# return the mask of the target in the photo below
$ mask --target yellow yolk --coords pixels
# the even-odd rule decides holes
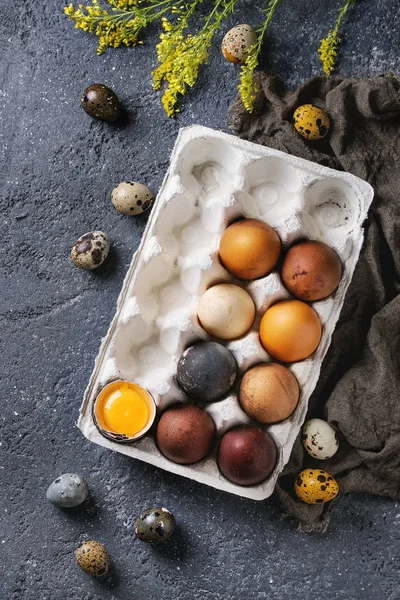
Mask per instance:
[[[149,419],[149,412],[147,404],[145,400],[141,394],[126,383],[121,383],[120,387],[112,391],[108,397],[104,400],[103,411],[104,422],[109,430],[118,433],[124,434],[131,437],[143,430]]]

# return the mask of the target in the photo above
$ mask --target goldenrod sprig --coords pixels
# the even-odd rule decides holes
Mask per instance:
[[[249,50],[247,55],[245,64],[241,67],[240,78],[240,82],[238,87],[243,104],[248,112],[252,112],[253,108],[253,104],[258,90],[257,86],[254,80],[254,72],[258,65],[260,55],[263,42],[264,36],[268,27],[271,22],[278,4],[279,4],[280,0],[270,0],[270,1],[267,7],[263,12],[265,13],[266,17],[262,26],[257,31],[257,41]]]
[[[153,73],[153,81],[157,90],[164,80],[167,85],[162,98],[162,103],[168,116],[172,117],[179,111],[177,107],[179,97],[185,94],[188,88],[192,87],[196,82],[201,65],[207,63],[209,50],[214,34],[221,26],[222,21],[233,11],[239,0],[216,0],[214,8],[207,17],[201,30],[195,35],[190,34],[184,37],[183,32],[187,25],[187,20],[194,10],[196,2],[188,3],[186,10],[182,9],[180,15],[183,20],[182,29],[179,20],[175,27],[168,22],[164,21],[165,34],[162,34],[161,41],[157,48],[160,65]]]
[[[70,20],[75,21],[75,27],[87,32],[94,32],[99,38],[97,53],[101,54],[109,47],[117,48],[122,45],[133,46],[141,43],[140,36],[143,29],[153,21],[160,18],[172,6],[172,0],[155,0],[148,2],[141,0],[108,0],[108,4],[112,7],[111,12],[102,8],[98,0],[91,0],[91,5],[84,6],[80,3],[76,9],[72,3],[63,10]]]
[[[338,33],[342,20],[346,14],[348,9],[356,0],[347,0],[340,10],[334,29],[329,31],[327,37],[322,39],[318,50],[323,67],[324,72],[328,75],[335,69],[337,50],[341,40],[339,37]]]

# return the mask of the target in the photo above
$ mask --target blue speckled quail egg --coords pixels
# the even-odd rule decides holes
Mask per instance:
[[[222,43],[222,52],[225,58],[230,62],[237,64],[244,64],[246,60],[247,54],[251,46],[255,44],[257,40],[257,35],[253,27],[247,24],[241,24],[234,27],[230,30],[227,33],[224,37]]]
[[[109,252],[110,246],[110,238],[104,232],[98,231],[93,231],[82,235],[74,244],[72,248],[71,255],[72,260],[77,267],[84,270],[93,270],[100,266],[106,258]]]
[[[150,189],[146,186],[137,182],[121,182],[112,192],[111,197],[112,203],[118,212],[124,215],[132,215],[134,216],[142,213],[149,209],[153,202],[154,197]]]
[[[86,480],[78,474],[71,473],[67,473],[58,477],[51,483],[46,492],[46,497],[48,501],[57,506],[63,508],[68,508],[75,507],[83,503],[87,497],[89,492]]]
[[[100,577],[106,575],[109,569],[110,561],[108,553],[104,545],[94,540],[90,540],[83,542],[75,552],[76,560],[80,568],[88,574],[96,577]]]
[[[144,510],[136,520],[134,528],[135,530],[135,534],[140,541],[154,544],[165,542],[171,537],[175,529],[176,522],[174,517],[170,511],[162,507],[154,507],[149,509]]]
[[[320,419],[315,418],[306,422],[303,428],[302,441],[305,448],[309,455],[320,460],[326,460],[332,457],[337,451],[339,447],[339,443],[337,435],[334,429],[325,421]]]

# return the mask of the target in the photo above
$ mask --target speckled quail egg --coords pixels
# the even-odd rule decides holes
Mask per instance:
[[[302,441],[305,448],[311,456],[320,460],[326,460],[332,457],[337,452],[339,445],[338,437],[335,431],[326,421],[315,418],[306,422],[303,428]]]
[[[142,512],[135,522],[135,534],[139,540],[149,543],[161,543],[166,541],[172,536],[175,529],[176,523],[175,519],[171,512],[165,508],[161,507],[153,507]]]
[[[227,33],[224,37],[222,43],[222,52],[225,58],[230,62],[237,64],[242,64],[246,61],[246,57],[250,47],[256,43],[257,39],[257,35],[253,27],[247,24],[241,24],[234,27],[230,30]]]
[[[102,264],[108,255],[110,247],[110,238],[104,232],[98,231],[93,231],[82,235],[74,244],[71,251],[71,256],[72,260],[77,267],[84,270],[94,270]]]
[[[102,84],[93,84],[84,90],[81,100],[81,105],[85,112],[95,119],[110,122],[114,122],[120,114],[121,108],[118,98],[112,89]]]
[[[154,197],[150,189],[146,186],[137,182],[121,182],[112,192],[111,197],[112,203],[118,212],[124,215],[138,215],[149,209],[153,202]]]
[[[330,127],[330,119],[327,113],[321,109],[311,104],[306,104],[299,107],[294,111],[293,118],[293,123],[296,130],[301,136],[309,140],[318,140],[323,138],[328,134]]]
[[[97,541],[93,540],[89,540],[82,543],[75,552],[76,560],[80,568],[88,574],[93,576],[100,577],[105,575],[108,571],[110,565],[110,561],[108,553],[104,545]]]
[[[296,479],[294,487],[296,493],[299,499],[309,504],[322,504],[332,500],[339,494],[339,487],[335,479],[330,474],[323,470],[319,469],[306,469],[299,473]]]
[[[71,473],[67,473],[58,477],[51,483],[46,492],[46,497],[48,501],[57,506],[63,508],[68,508],[75,507],[81,504],[86,500],[89,491],[86,480],[78,474]]]

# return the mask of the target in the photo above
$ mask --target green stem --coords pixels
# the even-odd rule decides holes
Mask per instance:
[[[337,35],[342,20],[346,14],[347,11],[351,4],[355,3],[356,0],[347,0],[346,4],[340,9],[339,16],[336,23],[335,27],[333,31],[334,35]]]
[[[271,0],[266,10],[264,12],[268,15],[264,22],[262,27],[258,31],[257,29],[258,36],[256,50],[257,55],[259,54],[263,41],[265,33],[268,27],[271,22],[278,4],[282,0]],[[352,0],[348,0],[351,2]]]

